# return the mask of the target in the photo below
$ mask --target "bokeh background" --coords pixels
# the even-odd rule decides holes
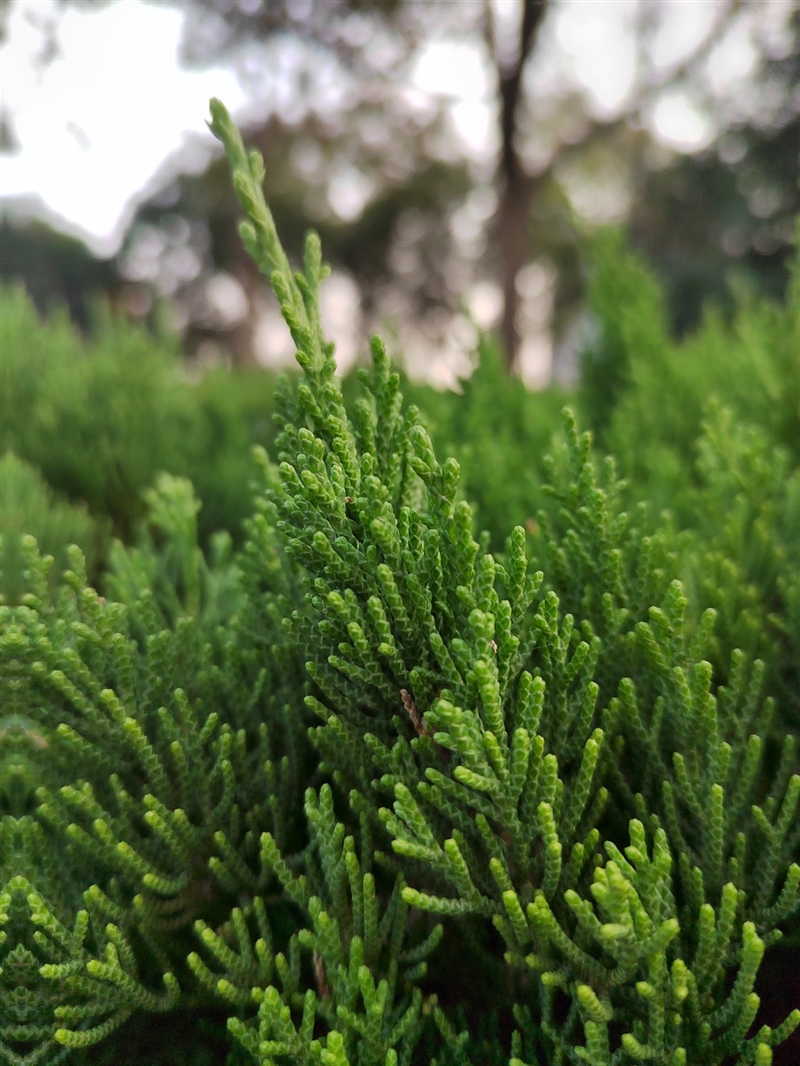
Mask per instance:
[[[325,316],[344,369],[363,354],[366,334],[380,328],[411,374],[450,389],[471,373],[478,332],[495,330],[509,365],[534,389],[573,385],[593,323],[585,305],[586,249],[598,227],[619,225],[665,284],[671,330],[679,336],[692,329],[709,303],[728,308],[738,285],[777,297],[784,291],[800,194],[800,6],[789,0],[150,0],[2,0],[2,137],[2,279],[22,281],[41,312],[61,304],[84,330],[102,293],[114,309],[153,328],[174,330],[189,366],[201,375],[214,366],[279,366],[292,361],[288,331],[237,239],[237,210],[219,149],[204,126],[209,95],[220,95],[266,158],[268,198],[290,251],[310,224],[319,229],[333,272],[325,290]]]

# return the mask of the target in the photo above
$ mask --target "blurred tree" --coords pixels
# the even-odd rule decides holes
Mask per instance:
[[[592,42],[597,54],[620,48],[619,66],[630,66],[630,85],[613,106],[599,101],[572,48],[588,10],[567,0],[487,0],[479,2],[388,0],[158,0],[179,6],[184,15],[183,62],[192,67],[221,62],[232,65],[250,96],[250,139],[266,156],[270,196],[291,249],[309,222],[321,230],[334,268],[357,283],[361,306],[347,313],[371,326],[388,317],[419,338],[420,352],[471,347],[459,309],[481,287],[500,308],[500,329],[511,368],[525,370],[530,354],[547,364],[551,333],[555,333],[555,376],[566,378],[580,342],[584,233],[598,224],[628,222],[633,241],[665,278],[672,326],[680,332],[695,322],[705,299],[725,302],[730,268],[772,294],[782,291],[798,195],[800,10],[795,7],[760,9],[739,0],[680,8],[666,0],[640,0],[624,7],[625,40]],[[278,318],[236,237],[234,203],[217,163],[203,174],[184,175],[141,207],[120,258],[125,306],[138,316],[149,314],[159,293],[172,300],[190,352],[220,352],[245,363],[267,349]],[[439,70],[440,89],[423,89],[414,75],[442,42],[452,45],[449,70],[465,63],[483,85],[490,124],[482,156],[460,139],[454,125],[458,88]],[[658,128],[660,111],[677,102],[708,128],[695,151],[668,149]],[[744,76],[726,83],[720,72],[746,55]]]
[[[524,67],[534,46],[537,33],[547,7],[547,0],[523,0],[517,40],[504,43],[496,28],[496,22],[489,14],[485,21],[490,54],[494,57],[500,103],[501,150],[498,170],[501,189],[498,217],[498,232],[502,256],[503,317],[501,330],[509,365],[513,367],[519,357],[520,339],[517,278],[528,257],[528,242],[526,238],[531,207],[536,187],[536,178],[527,172],[520,151],[518,128],[523,86],[522,78]]]
[[[360,129],[349,125],[332,134],[313,113],[293,128],[276,116],[251,132],[248,141],[264,153],[272,208],[291,253],[300,255],[309,219],[321,233],[335,268],[357,282],[365,315],[380,318],[390,280],[394,278],[393,294],[403,289],[404,270],[397,270],[397,223],[402,217],[413,224],[409,242],[429,257],[448,247],[448,207],[468,194],[472,184],[466,167],[416,155],[414,170],[393,180],[385,173],[391,166],[382,143],[371,146],[359,137]],[[179,326],[185,330],[187,351],[196,354],[206,340],[222,335],[235,363],[250,363],[258,346],[257,333],[265,313],[278,312],[238,238],[239,209],[222,159],[214,161],[201,175],[183,175],[160,196],[142,206],[119,259],[122,272],[131,284],[125,296],[133,310],[149,311],[148,284],[174,299]],[[447,269],[434,262],[415,262],[407,277],[403,313],[415,316],[454,302],[447,283]],[[344,182],[383,171],[383,186],[354,217],[344,218],[330,207],[331,182],[347,160]],[[402,129],[392,141],[396,155],[414,158],[404,150]]]
[[[800,204],[800,7],[795,6],[784,41],[763,55],[751,99],[741,98],[709,147],[700,153],[675,156],[666,166],[641,167],[628,227],[634,243],[657,269],[665,283],[672,327],[680,335],[699,322],[704,302],[711,301],[730,310],[733,300],[727,281],[731,277],[776,299],[784,296]]]
[[[786,220],[797,207],[798,154],[791,147],[798,129],[798,14],[778,45],[750,27],[749,46],[759,48],[752,83],[767,86],[773,100],[769,117],[759,104],[735,113],[709,89],[708,65],[754,14],[739,0],[723,0],[693,39],[666,63],[659,50],[673,14],[668,3],[640,2],[631,25],[636,56],[634,81],[624,101],[611,112],[595,106],[584,88],[537,87],[537,76],[554,38],[538,44],[541,29],[566,7],[560,0],[523,0],[455,5],[434,0],[422,6],[405,0],[334,0],[325,4],[278,0],[197,0],[187,11],[183,55],[188,65],[230,60],[257,94],[267,68],[292,54],[296,67],[269,124],[252,136],[270,159],[270,190],[294,199],[294,208],[326,231],[328,253],[356,276],[364,292],[367,310],[374,310],[390,278],[411,298],[401,305],[411,317],[437,304],[456,308],[469,272],[458,266],[460,211],[470,187],[487,189],[487,179],[494,184],[493,208],[481,220],[495,237],[483,255],[484,268],[500,280],[503,300],[501,332],[511,368],[518,368],[524,319],[524,267],[535,259],[554,264],[558,275],[553,307],[556,329],[565,329],[583,292],[578,244],[584,223],[629,216],[635,242],[666,276],[673,322],[680,331],[696,320],[704,297],[724,298],[726,269],[744,257],[751,273],[770,291],[780,291],[791,240]],[[481,42],[494,84],[497,150],[493,176],[471,162],[448,133],[445,99],[419,100],[409,88],[413,60],[434,40]],[[675,92],[691,97],[716,125],[709,147],[697,155],[654,152],[653,115],[659,103]],[[779,217],[762,221],[777,195],[767,187],[777,166]],[[613,202],[610,210],[584,204],[586,188]],[[411,253],[402,238],[403,222],[407,230],[421,232]],[[292,178],[278,176],[282,160]]]
[[[339,77],[358,79],[347,120],[350,127],[359,108],[367,104],[375,123],[392,122],[412,61],[422,45],[438,37],[474,38],[482,35],[493,67],[499,106],[500,149],[496,177],[498,205],[496,226],[503,294],[502,334],[511,367],[515,365],[519,351],[518,294],[516,280],[529,255],[528,220],[537,182],[527,173],[520,154],[518,130],[523,93],[523,73],[548,5],[548,0],[521,0],[516,28],[512,11],[511,33],[498,4],[453,4],[443,0],[431,0],[423,6],[406,0],[332,0],[326,4],[279,0],[196,0],[185,26],[184,57],[188,63],[206,63],[212,58],[230,57],[251,44],[289,35],[326,53],[339,69]],[[372,176],[372,183],[382,190],[375,196],[379,216],[389,222],[394,209],[420,211],[429,199],[430,155],[452,156],[452,148],[434,142],[443,139],[441,107],[430,108],[426,122],[414,121],[406,108],[400,108],[400,124],[417,136],[402,138],[405,156],[413,161],[409,173],[387,190],[385,180]],[[442,270],[421,272],[423,303],[429,303],[442,287]],[[443,212],[423,212],[428,236],[443,237],[433,220]],[[463,182],[444,182],[435,200],[446,200],[454,188],[463,195]],[[388,249],[391,242],[368,222],[366,228]],[[369,276],[375,254],[367,254],[363,272]],[[383,170],[386,162],[378,158],[378,171]],[[374,164],[366,172],[374,176]]]
[[[4,281],[22,281],[41,314],[63,304],[67,307],[73,320],[84,330],[90,323],[92,298],[99,293],[112,294],[119,288],[119,277],[114,260],[95,258],[80,240],[58,232],[44,222],[35,220],[26,222],[0,218],[0,278]]]
[[[452,212],[477,185],[447,119],[447,101],[410,88],[409,68],[422,45],[433,36],[479,32],[481,7],[347,0],[316,4],[290,2],[232,3],[199,0],[185,10],[183,59],[189,66],[229,61],[253,98],[252,114],[269,116],[250,123],[247,139],[264,153],[271,201],[290,250],[297,251],[309,221],[322,233],[333,266],[358,284],[362,314],[371,322],[387,317],[435,326],[443,322],[442,307],[455,311],[463,294],[463,269],[450,228]],[[279,318],[236,234],[237,207],[222,166],[213,162],[204,174],[183,177],[140,210],[119,262],[133,285],[132,303],[146,309],[148,283],[176,300],[179,325],[186,327],[188,349],[207,351],[204,340],[218,337],[236,362],[252,361],[266,321],[280,333]]]

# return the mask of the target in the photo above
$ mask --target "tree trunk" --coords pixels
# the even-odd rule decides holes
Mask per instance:
[[[509,371],[514,372],[518,369],[521,340],[518,311],[519,297],[516,286],[517,277],[526,260],[528,240],[528,223],[534,188],[534,181],[520,169],[503,175],[498,222],[498,235],[502,259],[503,312],[501,323],[501,333]]]
[[[520,342],[516,278],[526,259],[528,223],[536,180],[524,171],[516,143],[522,73],[526,60],[533,48],[547,5],[547,0],[524,0],[518,52],[511,64],[506,67],[496,55],[501,106],[501,153],[499,171],[499,204],[497,233],[502,259],[502,277],[504,302],[501,330],[509,371],[515,371],[518,365]]]

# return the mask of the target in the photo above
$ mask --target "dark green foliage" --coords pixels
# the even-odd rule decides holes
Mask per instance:
[[[788,449],[794,467],[800,458],[800,275],[796,264],[784,307],[740,294],[738,313],[730,324],[715,312],[709,312],[700,330],[678,343],[668,338],[659,295],[653,281],[635,257],[620,250],[618,237],[604,237],[595,248],[592,306],[598,318],[598,340],[585,357],[588,376],[583,400],[593,428],[603,428],[603,445],[613,450],[624,476],[632,479],[636,493],[662,505],[681,508],[680,517],[684,522],[695,512],[681,493],[695,479],[690,476],[703,421],[713,403],[729,407],[736,421],[761,428],[771,445]],[[617,400],[611,409],[605,401],[609,369]]]
[[[110,517],[115,534],[130,542],[146,510],[143,495],[161,471],[189,478],[203,506],[197,518],[204,548],[215,531],[226,528],[240,544],[243,522],[252,509],[252,483],[258,471],[251,458],[254,443],[274,450],[275,375],[259,369],[213,369],[194,382],[182,372],[173,343],[99,314],[89,341],[82,339],[58,312],[42,324],[22,291],[5,289],[0,335],[3,352],[0,398],[0,451],[13,451],[40,471],[52,489],[89,508],[103,530]],[[555,392],[533,394],[507,375],[494,344],[482,342],[478,369],[464,385],[464,396],[403,382],[405,392],[421,409],[437,448],[460,459],[464,487],[474,504],[480,528],[489,530],[498,547],[518,515],[533,516],[541,503],[542,457],[560,420],[561,397]],[[85,550],[90,577],[96,578],[107,557],[105,537],[94,546],[76,531],[71,539]],[[39,536],[42,521],[33,504],[37,494],[25,492],[27,531]],[[16,512],[11,475],[3,476],[3,510]],[[59,546],[45,537],[41,546],[53,553]],[[353,393],[356,375],[344,383],[345,394]]]
[[[220,1015],[228,1014],[229,1066],[417,1066],[536,1065],[768,1066],[800,1021],[800,1011],[764,1024],[756,978],[782,935],[797,936],[800,911],[800,769],[795,722],[800,613],[797,455],[792,426],[792,358],[774,322],[795,329],[797,309],[749,309],[735,328],[757,337],[777,383],[774,404],[708,387],[644,313],[659,301],[649,281],[630,263],[617,277],[631,298],[618,307],[612,275],[595,308],[608,319],[608,358],[622,359],[606,433],[618,434],[625,484],[567,412],[540,477],[541,438],[552,434],[554,398],[534,400],[484,367],[463,399],[429,398],[426,416],[407,404],[380,340],[346,401],[319,321],[318,292],[324,273],[318,239],[308,236],[303,272],[291,270],[261,191],[262,159],[246,151],[224,108],[214,101],[212,129],[224,143],[245,215],[241,238],[278,295],[303,374],[280,389],[276,463],[259,451],[260,485],[241,549],[223,532],[199,548],[198,500],[176,471],[154,478],[132,546],[113,542],[101,595],[89,585],[78,548],[58,581],[31,536],[21,538],[20,592],[2,610],[2,821],[0,825],[0,1059],[16,1066],[129,1056],[137,1019],[195,1017],[218,1047]],[[669,413],[655,413],[646,438],[653,462],[624,447],[623,407],[634,424],[659,359],[697,399],[671,444]],[[424,422],[465,460],[441,459]],[[510,454],[513,433],[528,441],[532,455]],[[676,503],[674,517],[659,514],[661,492]],[[195,1042],[184,1061],[203,1062]],[[480,410],[490,392],[497,410]]]
[[[594,342],[582,355],[583,405],[588,422],[601,444],[605,443],[609,422],[621,398],[630,385],[636,360],[646,365],[663,359],[662,353],[667,341],[667,324],[661,291],[640,260],[625,250],[622,232],[607,229],[595,237],[591,251],[593,274],[589,291],[589,308],[594,317],[592,325],[598,330]]]
[[[65,305],[74,321],[86,328],[91,312],[90,301],[98,292],[108,292],[118,285],[119,279],[113,260],[96,258],[79,238],[58,232],[45,223],[34,219],[24,221],[6,216],[0,222],[0,283],[6,286],[21,282],[42,314],[52,309],[54,305]],[[11,146],[3,145],[3,134],[9,131],[7,114],[0,118],[0,144],[6,150]],[[0,11],[5,12],[8,8],[7,1],[3,0]]]
[[[402,382],[402,390],[407,400],[420,408],[422,421],[428,430],[438,454],[456,456],[461,469],[460,483],[464,495],[470,500],[479,530],[490,532],[492,547],[501,551],[509,531],[515,524],[534,518],[543,503],[544,458],[553,435],[559,428],[564,397],[556,388],[535,394],[525,388],[521,381],[508,375],[499,348],[487,337],[483,337],[477,353],[478,363],[473,375],[463,383],[463,394],[443,392]]]
[[[22,589],[22,537],[26,534],[34,535],[43,551],[53,555],[55,562],[53,579],[66,567],[66,548],[75,543],[81,548],[90,568],[97,554],[103,554],[106,540],[102,524],[92,520],[83,505],[72,505],[56,496],[36,469],[9,451],[0,457],[0,533],[2,540],[2,555],[0,559],[0,594],[3,603],[17,603]]]
[[[38,469],[55,491],[84,502],[95,516],[110,517],[116,534],[128,540],[144,513],[142,493],[162,470],[190,478],[204,503],[199,522],[203,543],[217,529],[226,528],[239,539],[242,521],[251,512],[251,483],[256,472],[251,455],[252,444],[266,444],[274,437],[271,416],[275,380],[265,372],[252,371],[234,375],[222,370],[213,371],[197,384],[190,383],[181,371],[176,343],[99,312],[91,341],[85,342],[73,329],[65,313],[56,314],[43,324],[21,290],[2,291],[0,391],[0,452],[12,451]]]
[[[641,499],[649,502],[649,514],[636,520],[653,539],[650,544],[672,553],[671,573],[683,578],[695,622],[703,606],[713,606],[718,612],[712,655],[721,669],[736,646],[766,660],[769,675],[782,694],[782,716],[800,723],[800,685],[796,668],[800,634],[797,619],[800,519],[798,472],[800,465],[800,273],[796,261],[784,307],[741,295],[739,311],[730,323],[710,312],[699,332],[678,343],[668,339],[652,284],[642,266],[612,240],[599,243],[595,259],[594,306],[598,315],[599,341],[586,360],[590,372],[582,398],[588,414],[603,409],[602,368],[609,354],[622,370],[618,402],[605,416],[604,440],[613,451],[626,486],[619,505],[633,508]]]
[[[13,961],[35,940],[41,957],[25,963],[35,980],[24,1007],[37,1029],[3,1029],[18,1054],[30,1043],[31,1063],[56,1039],[68,1047],[87,1047],[114,1029],[136,1008],[159,1009],[175,1006],[176,970],[184,969],[191,925],[199,914],[213,915],[247,886],[256,886],[260,832],[268,827],[283,847],[297,842],[296,804],[291,799],[300,782],[303,743],[298,722],[287,712],[302,691],[299,664],[281,647],[280,610],[260,612],[261,629],[240,643],[233,632],[243,572],[221,557],[210,567],[197,547],[194,500],[181,480],[164,478],[149,496],[152,524],[164,539],[160,554],[115,546],[108,583],[120,600],[108,601],[86,586],[82,557],[75,549],[58,598],[52,597],[45,576],[50,560],[40,558],[31,537],[25,541],[27,586],[22,607],[3,607],[3,651],[4,813],[3,828],[11,840],[5,905],[11,922],[4,947]],[[255,655],[254,638],[272,651],[265,662]],[[4,979],[16,985],[15,969],[4,966]],[[60,850],[63,870],[53,866],[54,848]],[[243,626],[252,625],[252,612],[241,610]],[[260,574],[264,601],[273,595]],[[278,581],[273,594],[279,602],[284,582]],[[61,984],[57,995],[48,992],[55,980]]]

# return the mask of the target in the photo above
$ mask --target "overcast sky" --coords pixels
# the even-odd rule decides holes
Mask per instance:
[[[57,16],[54,0],[14,0],[0,57],[3,103],[21,150],[0,158],[0,197],[39,208],[50,222],[83,237],[97,254],[115,252],[139,200],[165,181],[170,162],[180,156],[181,167],[202,170],[215,147],[205,128],[209,96],[219,96],[236,115],[251,105],[232,71],[220,68],[192,72],[179,68],[177,55],[183,15],[175,8],[133,0],[117,0],[99,9],[69,8]],[[635,70],[631,26],[636,0],[562,0],[546,25],[532,87],[541,91],[565,81],[585,88],[598,114],[613,115],[633,89]],[[466,153],[481,156],[494,151],[496,131],[491,73],[478,45],[441,41],[431,43],[416,63],[412,77],[418,89],[450,97],[452,119]],[[700,148],[712,135],[707,116],[683,93],[663,98],[651,117],[654,133],[669,146],[685,150]],[[657,43],[657,61],[667,66],[701,34],[713,18],[719,0],[670,0],[671,16]],[[724,44],[717,61],[719,88],[723,94],[749,73],[755,54],[745,31]],[[59,55],[46,64],[36,63],[43,46],[43,25],[49,17],[58,17]],[[756,6],[762,14],[785,7],[792,0],[764,0]],[[494,0],[500,10],[515,0]]]

